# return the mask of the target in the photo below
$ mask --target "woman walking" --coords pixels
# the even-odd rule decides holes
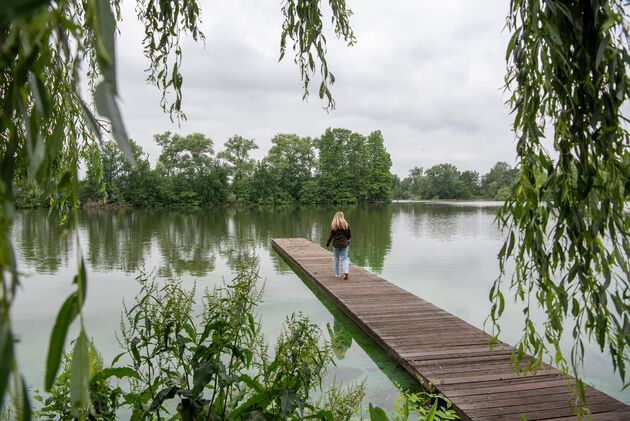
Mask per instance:
[[[343,212],[339,211],[334,216],[331,225],[331,229],[329,237],[326,243],[326,247],[329,247],[332,240],[333,246],[333,262],[335,270],[335,276],[340,277],[339,268],[340,259],[343,266],[344,280],[348,280],[349,270],[349,266],[348,251],[349,241],[351,237],[351,232],[350,227],[345,218]]]

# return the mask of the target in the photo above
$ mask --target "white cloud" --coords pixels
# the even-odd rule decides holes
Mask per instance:
[[[352,24],[358,39],[358,44],[350,49],[331,35],[327,36],[329,64],[338,81],[332,88],[338,108],[329,115],[314,91],[308,102],[303,102],[298,70],[289,54],[282,63],[278,63],[280,33],[282,20],[279,3],[245,0],[238,2],[203,2],[202,7],[202,27],[207,39],[205,46],[183,39],[184,110],[189,118],[178,128],[159,107],[160,95],[156,88],[147,84],[141,44],[143,29],[135,18],[132,3],[124,2],[124,18],[118,43],[120,90],[125,118],[131,136],[156,160],[160,149],[153,143],[152,135],[166,130],[204,133],[213,139],[218,151],[228,137],[236,133],[255,139],[260,147],[258,158],[265,154],[275,133],[293,132],[306,136],[318,136],[328,127],[343,127],[366,134],[375,129],[381,129],[394,163],[393,171],[404,177],[413,166],[429,166],[442,162],[452,162],[462,169],[474,169],[485,173],[498,159],[513,163],[515,157],[513,134],[510,130],[511,119],[502,94],[505,50],[508,34],[502,32],[508,5],[497,0],[432,2],[402,1],[393,2],[348,0],[353,11]]]

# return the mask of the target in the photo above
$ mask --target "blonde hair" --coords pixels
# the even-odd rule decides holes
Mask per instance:
[[[340,211],[334,215],[331,225],[332,230],[341,229],[348,229],[348,224],[346,220],[345,221],[344,213]]]

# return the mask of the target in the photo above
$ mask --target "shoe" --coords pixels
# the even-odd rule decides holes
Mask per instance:
[[[349,275],[348,273],[344,273],[344,277],[343,278],[344,280],[348,280]]]
[[[340,276],[336,274],[334,276],[337,278],[341,277]]]

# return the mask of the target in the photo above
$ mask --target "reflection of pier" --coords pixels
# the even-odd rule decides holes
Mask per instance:
[[[463,419],[555,419],[575,416],[576,410],[571,404],[572,398],[569,386],[573,379],[549,366],[544,366],[535,373],[525,375],[515,373],[511,363],[512,348],[499,342],[491,352],[488,346],[489,336],[473,326],[362,268],[352,265],[350,281],[342,281],[333,276],[330,252],[305,239],[299,238],[272,239],[273,247],[287,260],[297,266],[314,283],[352,320],[413,376],[431,384],[451,400]],[[630,419],[630,407],[593,388],[586,386],[587,403],[593,420],[619,420]]]

